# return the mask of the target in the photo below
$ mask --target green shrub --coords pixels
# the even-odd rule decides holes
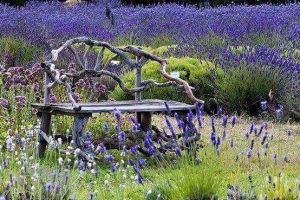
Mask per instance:
[[[284,90],[286,83],[285,77],[277,70],[272,68],[266,67],[250,66],[243,64],[238,67],[233,67],[226,70],[226,72],[219,76],[214,81],[216,85],[216,91],[215,98],[219,105],[228,111],[242,113],[240,112],[245,111],[251,115],[257,115],[259,111],[260,107],[260,100],[263,99],[269,100],[269,96],[270,89],[275,95],[274,99],[278,102],[282,100],[281,94]]]
[[[213,79],[214,73],[222,74],[222,71],[214,66],[211,62],[203,61],[193,58],[186,57],[178,58],[171,57],[167,59],[168,63],[167,71],[169,72],[177,71],[180,73],[180,77],[188,82],[192,86],[196,88],[194,92],[195,96],[201,99],[207,100],[212,97],[213,91],[212,83]],[[143,98],[148,99],[153,99],[157,98],[161,99],[182,101],[189,102],[188,98],[184,95],[184,93],[176,88],[171,86],[172,87],[160,88],[156,87],[150,88],[146,91],[142,92]],[[153,61],[149,61],[142,69],[142,76],[143,80],[149,79],[153,79],[159,82],[166,82],[167,80],[160,74],[161,67],[159,63]],[[118,85],[112,93],[111,97],[117,100],[134,99],[134,94],[125,94]],[[126,86],[130,88],[134,87],[135,83],[135,70],[130,72],[126,73],[122,76],[122,80],[125,82]]]
[[[42,54],[42,50],[36,46],[25,41],[24,40],[11,37],[0,37],[0,60],[5,63],[0,63],[6,65],[6,67],[9,67],[22,66],[32,62],[36,62],[38,60],[38,56]]]

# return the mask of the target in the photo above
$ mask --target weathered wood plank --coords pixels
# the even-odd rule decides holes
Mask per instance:
[[[79,113],[86,114],[106,112],[112,112],[115,108],[123,112],[127,112],[131,113],[138,112],[165,112],[166,108],[164,102],[165,101],[147,101],[131,101],[125,102],[127,101],[117,102],[103,102],[91,104],[90,103],[84,104],[77,104],[82,108],[79,110],[74,110],[74,107],[70,104],[57,104],[49,105],[39,104],[35,104],[32,106],[42,110],[45,108],[50,108],[53,113],[62,113],[69,114]],[[186,111],[191,109],[194,110],[196,105],[191,105],[183,103],[177,102],[168,102],[168,106],[171,111]]]
[[[42,113],[41,120],[40,129],[43,134],[47,136],[50,134],[51,120],[51,115],[52,114],[46,112]],[[41,157],[44,156],[47,146],[48,143],[42,135],[39,135],[38,155]]]

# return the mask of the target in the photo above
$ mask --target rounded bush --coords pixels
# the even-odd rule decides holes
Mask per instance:
[[[167,71],[170,73],[175,71],[179,72],[181,78],[185,80],[192,86],[195,88],[194,93],[196,97],[202,99],[207,100],[213,96],[213,84],[212,84],[214,73],[222,74],[222,70],[214,66],[211,62],[198,60],[198,59],[187,57],[177,58],[171,57],[167,59],[168,63]],[[142,97],[145,99],[161,99],[181,101],[186,102],[190,102],[188,98],[184,94],[184,92],[173,86],[167,87],[162,88],[153,86],[147,90],[142,92]],[[159,82],[166,82],[167,80],[162,76],[160,72],[161,68],[160,64],[154,61],[149,61],[142,69],[142,80],[153,79]],[[134,99],[134,94],[125,94],[118,85],[112,93],[111,97],[117,100],[121,100]],[[131,71],[122,75],[122,79],[125,83],[127,87],[132,88],[135,86],[135,71]]]

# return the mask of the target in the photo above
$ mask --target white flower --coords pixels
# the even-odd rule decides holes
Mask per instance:
[[[57,139],[59,145],[62,145],[62,139],[60,138]]]
[[[81,151],[78,147],[74,152],[75,156],[79,156],[79,155]]]
[[[35,191],[35,186],[32,186],[31,189],[31,191]]]
[[[88,162],[87,164],[88,168],[91,168],[92,167],[92,163]]]
[[[61,165],[63,164],[63,158],[59,157],[61,158],[58,158],[58,162],[60,166]]]

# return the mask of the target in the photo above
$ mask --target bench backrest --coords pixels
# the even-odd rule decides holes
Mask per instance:
[[[57,49],[51,50],[51,59],[40,64],[45,72],[45,77],[44,82],[45,86],[44,99],[44,104],[49,104],[49,95],[52,88],[59,84],[64,85],[66,88],[68,98],[75,108],[78,106],[72,95],[72,90],[71,86],[68,82],[68,78],[82,78],[86,76],[93,77],[108,76],[117,82],[121,89],[126,93],[135,93],[135,100],[141,100],[141,92],[149,88],[150,85],[154,85],[160,87],[164,87],[174,85],[183,89],[183,90],[194,104],[195,102],[204,103],[204,102],[196,98],[193,94],[192,89],[187,82],[178,77],[171,76],[167,71],[167,61],[159,57],[134,46],[128,46],[124,48],[118,48],[106,42],[94,40],[86,37],[79,37],[68,40]],[[136,69],[136,84],[135,88],[127,88],[119,76],[115,73],[105,70],[106,66],[113,60],[118,58],[132,69]],[[142,80],[142,67],[148,60],[152,60],[161,64],[161,74],[166,78],[167,82],[159,83],[154,80]],[[55,63],[58,59],[61,53],[66,50],[69,50],[74,55],[76,66],[80,69],[73,73],[66,72],[62,73],[55,67]],[[89,55],[94,46],[99,48],[96,61],[92,69],[89,66]],[[85,44],[87,47],[82,59],[80,56],[75,46],[79,44]],[[105,49],[110,51],[115,55],[103,63],[103,54]],[[131,53],[136,59],[132,59]]]

